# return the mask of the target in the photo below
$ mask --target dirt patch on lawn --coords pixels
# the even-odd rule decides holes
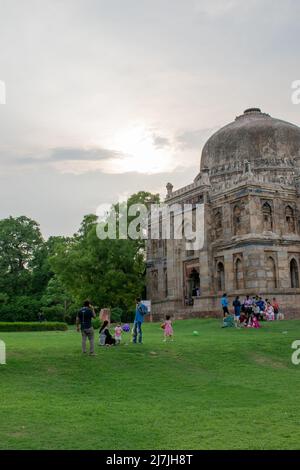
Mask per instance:
[[[24,438],[26,436],[27,432],[25,429],[25,427],[21,426],[23,427],[19,430],[17,430],[14,432],[9,433],[9,436],[13,438]]]
[[[283,369],[287,368],[287,365],[284,363],[278,360],[275,360],[267,356],[259,355],[257,354],[253,354],[251,357],[255,363],[265,366],[274,368],[275,369]]]

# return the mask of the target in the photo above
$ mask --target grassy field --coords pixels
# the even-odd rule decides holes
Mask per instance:
[[[0,366],[0,449],[258,449],[300,449],[300,367],[291,363],[291,341],[300,338],[300,321],[286,321],[264,324],[261,330],[221,329],[218,319],[179,321],[175,323],[175,343],[164,344],[159,324],[145,324],[144,329],[144,345],[131,344],[109,349],[97,347],[97,357],[82,356],[80,350],[80,335],[72,329],[67,332],[0,333],[0,338],[6,342],[8,353],[7,366]],[[198,330],[199,336],[192,336],[193,330]]]

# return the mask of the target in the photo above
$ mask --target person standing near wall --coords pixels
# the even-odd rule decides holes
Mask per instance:
[[[228,294],[224,293],[221,299],[221,304],[223,311],[223,317],[225,318],[228,313],[229,315],[228,304],[228,300],[227,295]]]

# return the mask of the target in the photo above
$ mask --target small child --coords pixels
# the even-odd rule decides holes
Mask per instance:
[[[117,326],[116,325],[114,332],[115,330],[115,340],[116,344],[120,344],[122,339],[122,328],[120,323],[118,323]]]
[[[164,340],[162,341],[166,342],[168,337],[173,341],[173,331],[172,322],[169,315],[166,316],[166,320],[164,323]]]
[[[240,326],[245,327],[247,326],[247,320],[248,320],[247,316],[244,312],[240,315],[239,322],[240,322]]]
[[[252,318],[252,328],[260,328],[260,324],[258,320],[256,315],[253,315]]]
[[[265,314],[267,321],[273,321],[275,320],[275,316],[273,307],[269,301],[268,300],[265,310],[264,314]]]

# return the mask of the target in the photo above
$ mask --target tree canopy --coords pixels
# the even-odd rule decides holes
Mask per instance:
[[[78,231],[71,237],[50,237],[46,242],[42,236],[38,223],[25,216],[0,220],[0,321],[36,320],[41,312],[48,320],[72,319],[76,310],[83,300],[89,298],[97,308],[106,307],[119,308],[126,313],[133,308],[136,297],[145,294],[145,239],[141,237],[136,239],[122,239],[117,235],[116,239],[99,239],[97,232],[97,224],[107,225],[112,215],[116,214],[117,230],[122,223],[121,218],[126,216],[130,224],[138,214],[129,214],[130,208],[133,204],[149,206],[152,202],[159,203],[159,196],[144,191],[131,195],[124,203],[113,204],[108,214],[100,222],[95,214],[89,214],[84,217]]]

